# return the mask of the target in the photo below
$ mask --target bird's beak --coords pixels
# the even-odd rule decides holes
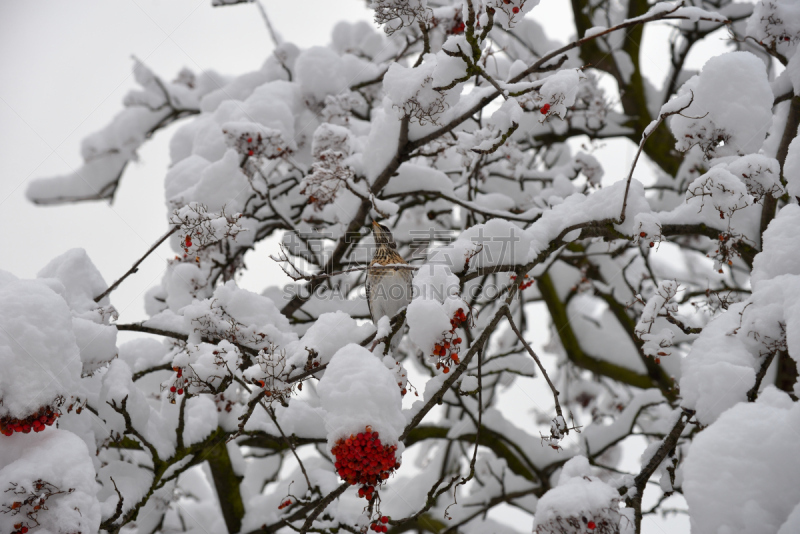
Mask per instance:
[[[372,222],[373,227],[379,227],[379,225],[374,219]]]

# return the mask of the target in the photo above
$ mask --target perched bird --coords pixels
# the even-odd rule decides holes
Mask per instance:
[[[367,271],[366,284],[366,295],[370,313],[373,322],[376,326],[380,318],[384,316],[392,317],[411,302],[413,270],[407,269],[375,268],[378,266],[408,264],[397,251],[397,246],[389,229],[373,221],[373,233],[376,245],[376,249]],[[400,336],[396,335],[392,342],[393,348],[399,340]]]

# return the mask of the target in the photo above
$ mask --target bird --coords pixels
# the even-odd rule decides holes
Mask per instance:
[[[387,316],[391,318],[410,303],[412,298],[412,283],[413,273],[411,269],[404,269],[378,268],[387,265],[409,265],[397,251],[397,246],[389,228],[373,221],[372,226],[376,248],[367,270],[366,283],[366,296],[371,318],[376,327],[382,317]],[[394,349],[401,336],[395,335],[391,345]]]

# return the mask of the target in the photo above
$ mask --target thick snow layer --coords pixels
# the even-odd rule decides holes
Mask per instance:
[[[762,534],[798,531],[798,523],[789,517],[800,502],[800,463],[797,458],[798,429],[800,425],[800,404],[794,402],[784,393],[770,387],[763,391],[756,403],[741,403],[722,414],[715,423],[697,435],[690,446],[684,466],[684,494],[689,506],[692,532],[722,534]]]
[[[754,259],[751,277],[751,283],[754,289],[758,288],[763,281],[772,279],[778,276],[787,274],[794,275],[800,275],[800,231],[800,206],[791,204],[782,208],[770,223],[763,236],[763,250]]]
[[[591,468],[586,457],[576,456],[568,461],[561,470],[557,486],[549,490],[539,500],[536,508],[533,531],[538,534],[575,534],[587,532],[588,521],[592,521],[596,524],[606,520],[612,525],[618,525],[621,533],[633,532],[633,521],[625,515],[626,510],[619,510],[620,495],[618,491],[598,478],[591,476]],[[582,522],[585,517],[587,522]],[[577,519],[574,523],[571,519]]]
[[[679,97],[687,93],[693,93],[693,103],[680,114],[671,116],[669,124],[676,139],[676,150],[685,151],[699,143],[708,154],[719,155],[747,154],[757,152],[761,145],[772,122],[772,104],[774,99],[763,61],[750,52],[731,52],[711,58],[704,66],[700,74],[692,78],[680,88]]]
[[[41,279],[52,278],[59,280],[65,289],[64,298],[72,310],[79,313],[94,309],[99,305],[93,301],[95,297],[99,295],[108,287],[99,271],[95,266],[84,249],[71,249],[50,261],[36,276]]]
[[[325,421],[329,450],[333,447],[338,440],[363,431],[368,424],[378,434],[383,444],[388,445],[397,444],[399,436],[403,432],[406,422],[402,412],[400,391],[393,373],[374,355],[366,349],[355,344],[350,344],[337,351],[331,360],[317,388],[321,405],[326,412]]]
[[[764,250],[755,257],[752,279],[753,293],[746,301],[734,305],[707,324],[682,363],[680,387],[684,406],[697,410],[697,419],[704,424],[710,424],[726,410],[746,400],[746,394],[754,386],[756,374],[767,355],[778,350],[788,350],[789,355],[796,360],[800,351],[800,307],[796,303],[795,295],[800,291],[800,280],[797,257],[797,247],[791,245],[797,241],[796,231],[800,214],[800,207],[789,205],[781,210],[764,234]]]
[[[287,364],[294,365],[299,368],[303,368],[309,358],[309,351],[315,351],[318,357],[317,361],[321,364],[328,363],[334,354],[343,347],[351,343],[359,343],[373,331],[369,323],[360,325],[347,313],[340,311],[328,313],[322,313],[306,332],[300,340],[290,343],[286,346]]]
[[[429,191],[438,192],[447,195],[453,195],[453,181],[442,171],[421,165],[409,163],[403,163],[398,170],[398,174],[392,177],[383,191],[383,195],[400,195],[415,191]]]
[[[274,343],[284,345],[297,339],[296,334],[291,329],[288,321],[271,299],[240,288],[232,280],[214,290],[212,298],[194,302],[183,309],[185,325],[190,331],[190,341],[199,342],[203,336],[214,335],[221,338],[258,344]],[[232,325],[231,320],[235,321],[235,333],[231,331]]]
[[[447,266],[434,262],[421,266],[413,278],[413,290],[414,298],[408,307],[406,320],[409,327],[409,336],[416,346],[426,354],[431,354],[435,344],[442,340],[444,333],[451,329],[451,320],[456,312],[460,307],[467,314],[467,306],[459,296],[459,283],[458,279]]]
[[[728,334],[740,325],[739,314],[744,307],[744,303],[738,303],[706,325],[702,333],[692,346],[691,350],[682,363],[680,389],[683,399],[683,406],[697,410],[697,420],[704,424],[712,422],[723,412],[737,403],[746,400],[746,393],[755,383],[755,359],[738,338]]]
[[[784,166],[784,176],[787,182],[786,188],[788,193],[795,197],[800,197],[800,137],[795,137],[790,144]]]
[[[150,135],[153,130],[172,122],[181,114],[197,112],[200,97],[212,88],[208,81],[214,77],[214,73],[207,73],[197,77],[190,72],[191,83],[179,80],[168,84],[159,79],[141,62],[136,61],[133,73],[136,80],[142,89],[129,92],[124,99],[125,109],[116,115],[106,127],[83,140],[80,151],[84,161],[79,168],[66,175],[32,180],[25,195],[32,201],[43,203],[61,203],[72,199],[107,198],[113,195],[118,181],[127,164],[137,158],[137,151]]]
[[[98,487],[95,481],[95,471],[88,449],[82,440],[70,432],[51,428],[37,434],[16,434],[10,437],[3,437],[0,449],[0,509],[8,510],[14,501],[21,502],[33,495],[46,496],[46,510],[39,511],[37,519],[40,525],[31,531],[40,534],[63,534],[77,532],[93,533],[98,531],[101,519],[100,506],[96,496]],[[14,531],[13,525],[21,521],[32,526],[25,514],[33,511],[33,505],[23,504],[19,514],[5,513],[0,514],[0,530],[7,532]],[[43,482],[48,484],[36,487]]]
[[[81,369],[81,361],[69,308],[63,298],[41,281],[25,280],[16,280],[0,285],[0,367],[0,416],[7,415],[17,418],[24,418],[53,403],[58,396],[68,397],[78,392]]]
[[[576,68],[558,71],[547,78],[539,91],[543,99],[542,104],[550,104],[550,114],[558,115],[563,118],[566,116],[567,108],[573,106],[578,92],[580,75]]]

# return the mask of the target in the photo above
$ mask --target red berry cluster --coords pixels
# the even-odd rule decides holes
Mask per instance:
[[[520,8],[516,6],[515,6],[511,8],[511,10],[513,14],[517,14],[520,12]],[[503,2],[506,6],[507,5],[511,4],[511,0],[503,0]]]
[[[395,456],[396,445],[388,446],[381,443],[378,432],[372,432],[371,426],[367,426],[364,432],[338,440],[332,451],[336,458],[335,467],[340,477],[351,485],[362,484],[358,491],[359,497],[365,497],[370,501],[375,490],[374,486],[379,485],[388,478],[391,472],[399,466]]]
[[[189,254],[189,251],[193,244],[191,234],[187,234],[182,242],[181,247],[184,250],[183,259],[187,258]],[[199,256],[195,256],[195,262],[199,263],[200,261]],[[176,255],[175,259],[180,260],[181,258]],[[197,235],[201,235],[201,231],[197,231]]]
[[[264,157],[268,159],[274,159],[280,157],[286,152],[292,152],[285,144],[282,135],[278,132],[262,134],[263,133],[243,133],[237,136],[225,130],[222,131],[230,138],[229,143],[241,154],[245,154],[249,157]]]
[[[642,238],[647,238],[648,234],[645,232],[643,231],[639,233],[639,236]],[[652,248],[655,246],[655,242],[650,240],[649,247]]]
[[[32,429],[35,432],[40,432],[44,430],[46,426],[52,425],[60,415],[56,408],[46,407],[41,409],[36,413],[31,415],[24,419],[19,419],[8,417],[0,418],[0,433],[6,436],[10,436],[15,432],[30,433]]]
[[[527,280],[520,285],[520,290],[524,290],[533,285],[534,281],[534,279],[529,279],[529,275],[525,274],[523,278]],[[517,275],[511,275],[511,280],[514,281],[517,279]]]
[[[183,369],[179,367],[173,367],[173,369],[176,373],[176,378],[174,383],[169,389],[172,399],[173,404],[174,402],[174,394],[183,395],[185,388],[188,384],[188,380],[183,376]]]
[[[459,308],[454,314],[450,321],[451,329],[443,333],[443,337],[441,342],[434,345],[433,355],[438,358],[436,365],[436,369],[441,369],[443,373],[447,374],[450,370],[450,365],[457,365],[460,363],[458,346],[464,341],[456,335],[456,331],[463,323],[467,322],[468,318],[463,308]]]
[[[291,505],[293,501],[290,499],[286,499],[285,501],[281,502],[281,503],[278,507],[279,510],[281,510]]]
[[[388,528],[386,525],[389,521],[390,518],[387,516],[381,516],[379,520],[372,523],[369,528],[375,532],[384,533],[388,532]]]
[[[13,534],[26,534],[28,531],[28,527],[24,525],[21,523],[15,523],[14,526],[15,530],[10,533]]]
[[[545,103],[540,109],[540,113],[544,115],[547,115],[551,107],[549,103]]]
[[[452,34],[460,34],[464,32],[465,30],[465,23],[462,21],[457,21],[455,25],[451,29],[449,33]]]

